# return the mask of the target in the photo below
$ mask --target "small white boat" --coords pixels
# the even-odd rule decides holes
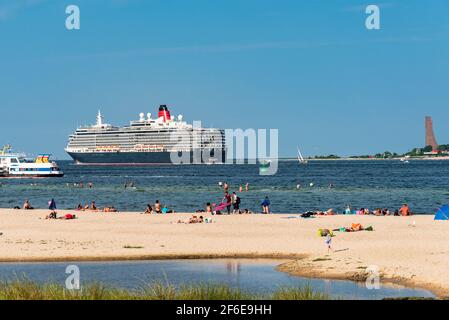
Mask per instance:
[[[298,155],[298,160],[300,164],[307,164],[308,162],[302,155],[301,151],[300,151],[299,147],[297,147]]]
[[[50,160],[50,155],[46,154],[39,155],[33,160],[27,159],[24,154],[10,153],[11,147],[6,145],[0,152],[0,177],[13,178],[25,178],[48,177],[61,177],[64,175],[55,162]]]

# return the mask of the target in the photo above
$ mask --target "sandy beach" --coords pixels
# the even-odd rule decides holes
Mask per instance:
[[[299,218],[288,218],[296,215],[246,215],[212,216],[213,224],[177,224],[178,220],[187,220],[192,214],[145,215],[136,213],[107,213],[59,211],[59,216],[68,213],[76,213],[78,220],[45,220],[48,210],[22,210],[0,209],[0,262],[33,261],[55,261],[182,258],[245,257],[287,258],[292,260],[279,266],[281,271],[304,276],[359,280],[366,279],[366,267],[374,265],[379,267],[382,281],[429,289],[439,296],[449,296],[449,275],[446,271],[449,264],[449,247],[445,239],[449,226],[446,221],[434,221],[432,216],[393,217],[357,216],[323,216],[309,219]],[[338,228],[352,223],[360,223],[364,226],[373,226],[374,230],[349,233],[336,232],[332,242],[333,252],[328,254],[324,239],[317,236],[317,228]]]

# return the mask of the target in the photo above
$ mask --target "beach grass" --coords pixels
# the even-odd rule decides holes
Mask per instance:
[[[237,288],[233,288],[224,284],[205,283],[193,284],[184,284],[179,286],[175,286],[167,283],[157,282],[143,285],[137,289],[129,290],[107,286],[100,283],[91,283],[86,285],[82,285],[79,290],[69,290],[59,284],[51,283],[43,284],[24,279],[0,282],[0,300],[257,300],[261,299],[272,300],[328,300],[332,298],[329,295],[314,291],[310,286],[298,287],[280,288],[273,293],[262,295],[243,291]]]
[[[274,293],[272,297],[273,300],[329,300],[331,299],[329,295],[318,291],[314,291],[310,285],[307,285],[303,287],[292,287],[280,288],[276,291]]]

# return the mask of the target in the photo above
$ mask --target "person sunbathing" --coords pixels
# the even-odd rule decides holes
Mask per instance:
[[[169,209],[168,208],[168,207],[164,205],[162,209],[162,213],[165,214],[170,213],[174,213],[174,211]]]
[[[153,209],[151,205],[149,204],[147,204],[147,207],[145,212],[143,213],[146,214],[151,214],[153,213]]]
[[[53,210],[50,214],[45,217],[45,219],[57,219],[57,213],[54,211]]]
[[[155,213],[160,214],[162,213],[160,201],[159,203],[159,200],[156,200],[155,205]]]
[[[92,201],[91,205],[89,209],[93,211],[97,211],[98,210],[96,206],[95,201]]]
[[[206,205],[206,213],[208,213],[212,214],[213,212],[211,203],[208,202]]]
[[[70,220],[78,218],[75,216],[77,215],[67,214],[63,216],[56,219],[66,220]]]
[[[104,207],[103,212],[117,212],[117,209],[113,206],[106,206],[108,207]]]
[[[31,205],[29,201],[27,200],[26,200],[23,205],[23,210],[30,210],[34,209]]]
[[[404,204],[399,210],[400,214],[403,216],[409,216],[413,214],[411,212],[410,209],[407,204]]]
[[[203,223],[204,219],[203,220],[203,216],[200,216],[199,218],[196,216],[194,216],[190,218],[188,223],[190,224],[195,223]]]

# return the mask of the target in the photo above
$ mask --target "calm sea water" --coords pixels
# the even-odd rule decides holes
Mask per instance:
[[[396,286],[392,287],[381,285],[380,290],[368,290],[364,284],[349,281],[314,279],[309,279],[292,276],[276,271],[275,267],[279,262],[268,260],[254,260],[236,259],[222,260],[181,260],[125,262],[69,263],[79,265],[81,283],[98,282],[111,286],[129,289],[137,289],[153,282],[161,282],[176,285],[191,283],[218,283],[241,289],[247,292],[262,294],[267,294],[282,286],[292,286],[296,287],[310,285],[314,290],[327,293],[332,296],[344,299],[379,299],[387,297],[435,297],[429,291]],[[68,263],[32,263],[8,264],[0,264],[0,279],[9,280],[20,278],[24,276],[31,280],[42,282],[53,282],[63,285],[68,274],[64,274]]]
[[[65,178],[19,180],[19,179],[0,180],[0,207],[8,207],[21,206],[25,199],[29,199],[34,206],[45,208],[50,198],[55,198],[59,208],[73,208],[80,203],[84,204],[95,200],[99,206],[113,205],[122,211],[140,211],[145,209],[146,203],[159,199],[162,203],[177,211],[193,211],[203,208],[206,202],[216,203],[222,199],[222,191],[218,185],[219,181],[228,181],[232,191],[238,191],[238,187],[248,182],[250,186],[250,192],[239,194],[242,200],[241,207],[257,212],[261,211],[259,205],[266,195],[270,197],[273,212],[287,213],[304,212],[310,210],[326,210],[330,207],[342,212],[347,203],[356,208],[365,207],[372,208],[380,207],[397,208],[406,201],[415,213],[433,213],[438,206],[449,202],[449,161],[415,161],[406,164],[396,161],[314,161],[306,165],[300,165],[295,161],[280,161],[277,175],[271,176],[260,176],[258,165],[217,165],[122,167],[91,167],[77,166],[69,161],[59,161],[60,165],[65,173]],[[74,187],[73,183],[83,182],[85,187],[89,181],[95,186],[91,189]],[[124,188],[125,181],[133,181],[135,188]],[[298,182],[303,186],[300,190],[295,189]],[[314,187],[310,187],[309,183],[314,183]],[[329,188],[329,183],[335,187]]]

